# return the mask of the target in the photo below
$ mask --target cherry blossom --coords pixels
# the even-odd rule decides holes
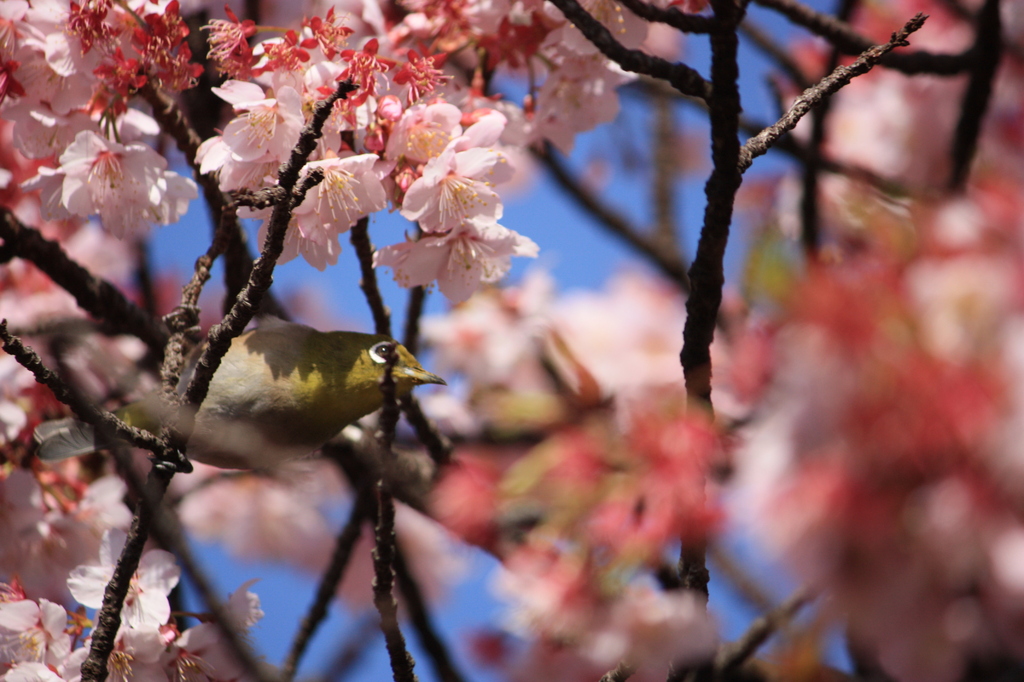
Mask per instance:
[[[0,603],[0,653],[4,663],[37,662],[56,667],[62,664],[71,651],[71,639],[65,631],[68,615],[63,607],[45,599],[37,601],[28,600]]]
[[[177,219],[189,201],[197,196],[197,189],[192,181],[166,170],[166,160],[146,145],[135,143],[124,145],[105,139],[90,131],[81,131],[60,158],[63,177],[61,202],[72,214],[83,216],[99,214],[104,227],[114,235],[122,238],[134,232],[141,231],[151,222],[165,223]]]
[[[122,613],[123,621],[131,627],[159,626],[164,624],[171,614],[167,596],[179,580],[180,570],[171,554],[163,550],[149,550],[143,554],[136,572],[132,579]],[[68,579],[68,586],[72,594],[82,605],[97,609],[102,605],[104,590],[113,573],[114,567],[126,537],[121,531],[106,531],[100,544],[99,563],[81,565],[72,570]]]
[[[404,287],[427,285],[436,280],[442,293],[453,303],[463,302],[484,283],[495,282],[506,274],[511,266],[510,257],[515,256],[536,257],[538,246],[530,239],[495,223],[475,223],[465,223],[443,236],[425,234],[418,240],[387,246],[377,252],[374,257],[374,266],[386,265],[392,267],[397,282]]]

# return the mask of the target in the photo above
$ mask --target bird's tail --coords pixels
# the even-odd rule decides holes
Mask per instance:
[[[39,445],[37,452],[39,459],[50,462],[59,461],[69,458],[94,452],[110,444],[98,441],[96,433],[92,426],[84,422],[69,417],[45,422],[38,425],[34,432],[34,439]]]

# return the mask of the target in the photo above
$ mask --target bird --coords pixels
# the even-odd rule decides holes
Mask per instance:
[[[393,350],[398,356],[392,371],[398,396],[404,396],[419,384],[447,384],[443,379],[425,370],[404,346],[387,336],[346,331],[321,332],[303,324],[272,320],[235,338],[212,379],[206,399],[195,414],[195,426],[185,449],[189,459],[225,469],[266,469],[283,462],[311,454],[348,425],[383,406],[379,382],[385,371],[386,358]],[[34,432],[39,460],[54,462],[113,446],[97,434],[91,425],[69,417],[41,423]],[[156,393],[114,412],[130,425],[155,433],[160,430],[162,403]],[[195,350],[181,375],[179,393],[189,384],[202,347]]]

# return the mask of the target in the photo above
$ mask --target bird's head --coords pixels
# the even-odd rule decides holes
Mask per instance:
[[[445,381],[436,375],[425,370],[411,353],[400,343],[383,335],[367,335],[368,337],[352,371],[360,382],[367,380],[377,383],[384,375],[389,354],[393,352],[398,356],[392,371],[399,393],[406,393],[415,386],[425,384],[435,384],[446,385]]]

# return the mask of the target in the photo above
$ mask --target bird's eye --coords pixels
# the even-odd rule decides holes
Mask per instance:
[[[378,364],[386,364],[386,356],[395,351],[395,344],[392,342],[380,342],[372,347],[369,352],[371,358]]]

